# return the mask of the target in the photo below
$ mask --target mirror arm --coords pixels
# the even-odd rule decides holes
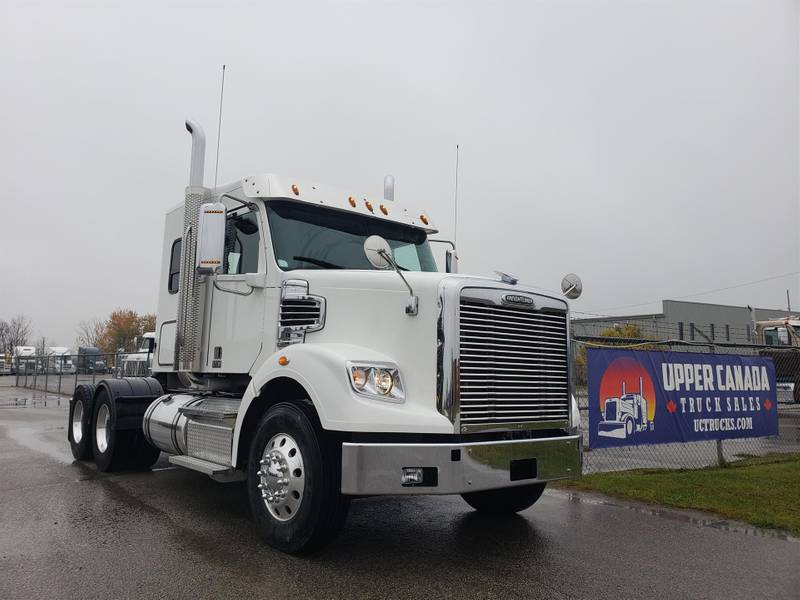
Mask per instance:
[[[227,198],[239,203],[244,206],[252,210],[257,210],[258,208],[257,204],[253,202],[249,201],[244,201],[228,193],[223,193],[218,196],[217,202],[221,201],[222,198]]]
[[[397,264],[388,252],[379,249],[378,254],[388,262],[394,269],[408,289],[410,296],[405,309],[407,315],[416,315],[418,312],[418,296],[415,295],[412,288],[402,273]]]
[[[454,242],[450,240],[440,239],[430,239],[429,237],[428,242],[449,244],[454,251],[456,250],[456,246]]]

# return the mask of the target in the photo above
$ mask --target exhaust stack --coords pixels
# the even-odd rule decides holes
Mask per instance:
[[[196,123],[188,119],[185,122],[186,129],[191,134],[192,140],[192,145],[190,167],[189,186],[196,187],[203,187],[204,171],[205,143],[205,135],[203,129]]]
[[[192,145],[189,184],[185,191],[183,235],[180,279],[173,370],[180,372],[200,371],[200,346],[202,331],[202,297],[200,293],[196,264],[197,241],[200,209],[203,203],[210,201],[211,191],[203,186],[205,147],[205,135],[201,126],[190,120],[186,120],[185,125],[192,137]]]

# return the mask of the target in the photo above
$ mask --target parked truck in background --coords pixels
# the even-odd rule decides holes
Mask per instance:
[[[754,321],[755,343],[762,345],[775,347],[775,350],[765,349],[760,351],[760,355],[771,357],[775,365],[777,385],[791,392],[794,402],[800,403],[800,317],[791,315],[779,319]]]
[[[128,377],[135,376],[146,376],[151,374],[153,357],[153,353],[155,346],[155,332],[146,332],[142,337],[138,348],[134,353],[119,354],[117,363],[120,376]]]
[[[12,353],[12,374],[19,374],[34,373],[36,369],[36,348],[32,346],[14,346]]]
[[[572,394],[567,302],[562,296],[528,287],[505,275],[499,280],[457,274],[454,250],[448,250],[445,272],[439,272],[430,247],[437,229],[426,211],[394,201],[393,179],[386,178],[383,200],[293,178],[261,173],[212,189],[203,186],[204,136],[197,124],[186,122],[193,141],[189,183],[184,201],[168,211],[165,221],[152,377],[101,380],[96,386],[79,385],[70,405],[68,435],[75,458],[93,459],[100,471],[150,467],[164,450],[172,464],[203,473],[219,481],[245,480],[253,519],[260,534],[273,546],[291,554],[319,547],[340,531],[353,496],[459,493],[477,511],[503,514],[523,510],[538,501],[548,481],[578,476],[581,464],[580,416]],[[564,294],[576,298],[581,284],[574,276]]]
[[[78,374],[105,374],[107,370],[107,363],[105,357],[98,348],[89,346],[80,346],[78,350],[76,370]]]
[[[70,374],[75,373],[75,368],[69,348],[65,347],[48,347],[46,351],[47,358],[46,359],[45,369],[49,372],[55,374]]]

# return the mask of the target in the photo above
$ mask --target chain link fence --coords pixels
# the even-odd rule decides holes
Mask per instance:
[[[572,346],[575,362],[575,391],[582,417],[581,428],[584,439],[583,473],[590,473],[648,468],[685,469],[702,468],[753,456],[762,456],[772,453],[800,452],[800,348],[787,348],[718,342],[707,340],[701,342],[675,339],[667,340],[597,336],[574,336]],[[779,436],[633,446],[593,449],[589,448],[589,408],[586,351],[589,347],[627,349],[635,351],[654,351],[728,354],[769,357],[773,359],[776,369],[779,428]]]
[[[575,392],[582,418],[581,428],[584,439],[583,472],[589,473],[647,468],[688,469],[701,468],[752,456],[761,456],[771,453],[800,452],[800,348],[781,348],[749,344],[715,343],[709,341],[665,340],[596,336],[573,336],[571,347],[575,364]],[[729,354],[772,357],[776,367],[779,426],[779,436],[771,437],[676,443],[595,449],[589,448],[589,402],[586,378],[586,350],[590,347],[627,348],[635,351],[658,350],[662,351]],[[72,395],[76,386],[82,383],[94,383],[106,377],[148,376],[152,363],[152,353],[82,354],[18,357],[11,368],[17,386],[58,394]]]
[[[14,386],[42,391],[47,393],[71,395],[79,384],[88,383],[92,384],[104,378],[117,378],[135,376],[146,376],[150,374],[153,354],[149,352],[133,352],[110,354],[68,354],[16,357],[6,369],[14,379]]]

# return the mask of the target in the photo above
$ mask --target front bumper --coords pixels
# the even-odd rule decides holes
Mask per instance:
[[[466,443],[387,444],[379,443],[342,443],[342,493],[353,495],[412,494],[456,494],[515,486],[579,476],[581,469],[582,439],[577,435],[550,438]],[[402,485],[401,476],[403,468],[422,468],[435,475],[426,479],[424,485]]]

